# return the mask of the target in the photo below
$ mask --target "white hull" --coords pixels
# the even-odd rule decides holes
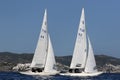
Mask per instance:
[[[27,71],[25,72],[19,72],[22,74],[34,76],[45,76],[56,75],[60,73],[57,71],[45,72],[35,72]]]
[[[81,72],[83,73],[61,73],[60,75],[66,76],[70,76],[81,77],[87,77],[91,76],[91,77],[100,75],[104,72],[100,72],[90,73]]]

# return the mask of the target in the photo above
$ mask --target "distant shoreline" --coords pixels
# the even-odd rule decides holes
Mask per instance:
[[[21,64],[27,63],[31,63],[33,57],[33,53],[24,53],[20,54],[9,52],[0,52],[0,71],[12,71],[12,68],[18,64],[19,63],[23,63]],[[105,55],[95,55],[96,62],[98,69],[98,70],[102,71],[101,70],[107,71],[105,70],[109,71],[109,68],[110,68],[110,72],[116,71],[120,72],[119,68],[120,62],[120,58],[117,58]],[[62,65],[61,68],[64,64],[65,65],[69,67],[71,60],[72,56],[70,55],[66,56],[56,56],[55,59],[56,57],[56,62],[61,64]],[[111,66],[109,67],[107,66]]]

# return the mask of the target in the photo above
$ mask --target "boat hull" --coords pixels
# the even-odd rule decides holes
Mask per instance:
[[[56,75],[60,73],[57,71],[53,72],[55,71],[47,72],[34,72],[28,71],[26,72],[19,72],[22,74],[35,76],[45,76]]]
[[[90,73],[81,72],[83,73],[61,73],[60,75],[66,76],[70,76],[81,77],[89,77],[90,76],[91,77],[100,75],[104,72],[100,72]]]

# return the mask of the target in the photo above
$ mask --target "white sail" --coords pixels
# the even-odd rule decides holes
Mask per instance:
[[[55,60],[54,53],[51,41],[50,36],[48,37],[49,39],[48,50],[46,62],[45,68],[44,72],[50,72],[55,70],[55,66],[56,64]]]
[[[80,22],[77,35],[76,41],[75,45],[72,59],[71,63],[70,68],[84,68],[85,67],[85,63],[86,59],[87,49],[86,50],[87,46],[85,45],[87,45],[86,40],[86,34],[85,21],[84,9],[83,7],[82,12]]]
[[[91,43],[89,37],[88,38],[88,46],[89,44],[88,49],[88,54],[85,68],[85,72],[91,73],[96,72],[97,72],[96,64],[93,51]]]
[[[31,67],[35,67],[42,68],[45,66],[46,59],[47,49],[48,45],[47,47],[48,41],[48,36],[47,23],[47,10],[45,10],[43,22],[41,29],[41,30],[38,41],[34,56],[31,64]]]

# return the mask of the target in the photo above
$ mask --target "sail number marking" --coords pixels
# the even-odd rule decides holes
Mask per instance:
[[[80,28],[80,30],[81,32],[85,32],[85,29]]]

